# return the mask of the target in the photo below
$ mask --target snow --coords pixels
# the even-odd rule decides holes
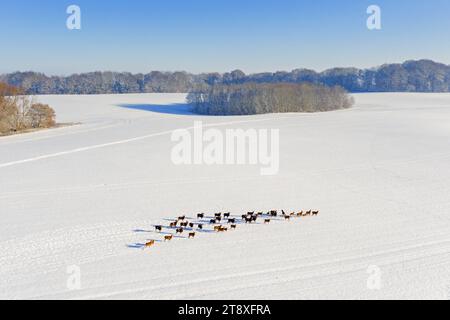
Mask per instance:
[[[76,125],[0,138],[0,299],[11,299],[359,299],[449,299],[450,292],[450,94],[355,94],[356,106],[348,110],[311,114],[277,114],[236,117],[209,117],[190,114],[184,94],[155,94],[76,96],[41,96],[37,99],[54,107],[59,121]],[[181,128],[192,128],[195,120],[223,131],[228,128],[280,129],[280,172],[273,176],[261,176],[259,167],[250,165],[176,166],[171,160],[171,131]],[[320,209],[320,216],[284,221],[274,221],[270,224],[239,225],[237,230],[219,234],[211,232],[198,233],[195,239],[176,238],[170,242],[157,242],[155,247],[143,250],[141,245],[151,239],[161,240],[163,236],[154,232],[152,227],[184,214],[193,217],[198,213],[230,212],[239,216],[247,211],[276,209],[290,211]],[[72,266],[79,266],[81,286],[78,291],[69,285]],[[369,285],[379,278],[379,289]]]

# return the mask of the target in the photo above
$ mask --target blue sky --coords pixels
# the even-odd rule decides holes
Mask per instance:
[[[31,70],[60,75],[81,72],[103,70],[145,72],[152,70],[203,72],[222,72],[240,68],[246,72],[289,70],[302,67],[320,70],[336,66],[368,67],[411,59],[427,58],[450,64],[450,0],[442,0],[214,0],[74,0],[70,1],[52,0],[0,0],[0,37],[3,41],[0,48],[0,73]],[[66,8],[73,3],[81,7],[82,14],[82,30],[71,31],[66,28]],[[366,26],[367,15],[366,10],[370,4],[380,5],[382,12],[382,31],[369,31]]]

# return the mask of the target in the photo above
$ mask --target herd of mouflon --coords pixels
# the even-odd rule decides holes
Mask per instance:
[[[288,214],[282,209],[281,213],[276,210],[272,210],[266,213],[260,212],[249,212],[239,217],[230,215],[232,213],[216,213],[212,216],[208,216],[204,213],[198,213],[196,219],[184,216],[180,216],[172,220],[166,225],[154,225],[154,232],[160,233],[164,235],[163,242],[171,241],[175,237],[180,237],[186,234],[188,239],[194,239],[197,233],[202,232],[214,232],[221,233],[237,229],[239,224],[249,224],[261,222],[268,224],[275,220],[280,220],[290,221],[291,219],[318,215],[320,211],[315,211],[311,210],[307,211],[295,212]],[[157,240],[151,240],[140,246],[144,249],[155,246]]]

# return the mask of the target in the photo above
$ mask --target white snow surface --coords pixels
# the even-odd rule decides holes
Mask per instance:
[[[80,123],[72,126],[0,138],[0,299],[352,299],[448,299],[450,295],[450,94],[355,94],[356,104],[352,109],[325,113],[303,114],[274,114],[234,117],[209,117],[189,114],[184,94],[153,94],[74,96],[39,96],[38,100],[51,105],[56,111],[58,122]],[[175,166],[171,160],[171,131],[180,128],[191,128],[196,120],[220,130],[229,128],[280,129],[280,172],[273,176],[261,176],[258,165]],[[249,211],[271,209],[299,210],[319,209],[321,215],[287,222],[279,220],[269,224],[239,225],[237,230],[220,234],[209,232],[198,233],[195,239],[176,238],[170,242],[157,242],[155,247],[143,250],[141,245],[151,239],[160,240],[164,234],[155,234],[153,226],[183,214],[193,217],[197,213],[231,212],[238,216]],[[80,267],[80,289],[68,286],[73,279],[71,265]],[[374,279],[380,279],[380,289],[370,286]]]

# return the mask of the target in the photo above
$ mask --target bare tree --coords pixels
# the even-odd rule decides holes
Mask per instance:
[[[33,98],[23,94],[21,90],[12,86],[0,82],[0,135],[8,134],[32,128],[41,128],[55,126],[55,112],[47,105],[35,103]]]

